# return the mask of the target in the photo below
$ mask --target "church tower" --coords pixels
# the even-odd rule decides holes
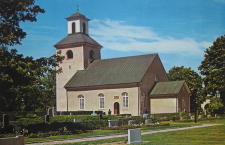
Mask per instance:
[[[78,70],[83,70],[88,67],[88,65],[94,61],[95,60],[101,59],[100,51],[102,47],[102,46],[88,35],[89,30],[88,29],[88,21],[91,19],[88,19],[83,15],[78,12],[76,13],[71,15],[70,17],[66,18],[68,26],[68,35],[63,39],[54,45],[56,49],[56,51],[61,51],[61,55],[66,57],[60,65],[61,68],[62,66],[62,73],[57,74],[56,77],[56,101],[57,111],[68,111],[68,98],[66,90],[64,87],[66,84],[77,71]]]

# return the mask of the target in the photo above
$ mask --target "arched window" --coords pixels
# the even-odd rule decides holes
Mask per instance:
[[[123,94],[122,92],[123,102],[123,108],[128,108],[128,93],[124,92]]]
[[[79,108],[80,110],[84,109],[84,96],[82,95],[80,95],[78,96],[79,100]]]
[[[94,51],[92,49],[89,53],[89,55],[90,59],[94,59]]]
[[[67,54],[67,59],[69,59],[73,58],[73,52],[70,50],[68,50],[66,54]]]
[[[72,33],[74,34],[76,31],[75,26],[75,22],[73,22],[72,25]]]
[[[102,93],[98,95],[99,99],[99,107],[100,109],[104,109],[106,107],[104,106],[105,98],[104,93],[103,95]]]
[[[86,25],[87,24],[83,23],[83,33],[86,33]]]

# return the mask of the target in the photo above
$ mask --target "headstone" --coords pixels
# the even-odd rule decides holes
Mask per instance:
[[[108,115],[111,115],[111,110],[109,108]]]
[[[102,114],[99,115],[99,120],[103,119]]]
[[[118,126],[118,122],[120,121],[117,120],[108,120],[108,127],[117,127]]]
[[[196,118],[193,116],[191,116],[191,120],[194,120]]]
[[[145,119],[145,124],[152,123],[152,119]]]
[[[97,115],[94,110],[93,113],[90,115]]]
[[[183,117],[180,117],[180,120],[183,120]]]
[[[136,124],[136,121],[134,120],[129,120],[128,123],[128,125],[132,125]]]
[[[143,114],[143,118],[147,118],[148,116],[148,114]]]
[[[9,118],[7,114],[3,114],[3,128],[7,127],[9,124]]]
[[[53,116],[57,115],[56,110],[55,106],[54,108],[53,106],[52,109]]]
[[[45,123],[48,123],[49,121],[49,115],[45,115]]]
[[[55,107],[51,107],[53,108],[48,108],[47,113],[48,116],[49,114],[49,117],[52,117],[56,115],[56,112]]]
[[[145,113],[146,115],[148,112],[146,108]]]
[[[52,108],[48,108],[47,112],[47,116],[48,114],[51,118],[53,116],[52,112]]]
[[[74,117],[73,122],[82,122],[82,119],[80,118],[75,118]]]
[[[139,128],[135,128],[137,129],[128,129],[128,140],[127,144],[141,144],[142,143],[141,136],[141,129]]]

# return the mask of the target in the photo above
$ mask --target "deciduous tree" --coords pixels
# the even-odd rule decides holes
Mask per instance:
[[[36,17],[38,13],[43,13],[45,12],[44,9],[40,8],[39,6],[35,5],[35,0],[0,0],[0,44],[4,45],[8,45],[21,44],[21,41],[24,37],[25,39],[26,34],[20,26],[19,23],[22,22],[28,21],[33,22],[37,20]]]
[[[222,36],[218,38],[213,42],[213,45],[206,49],[204,57],[205,57],[198,69],[200,70],[201,75],[205,76],[204,77],[205,90],[204,88],[204,90],[205,94],[211,97],[215,97],[216,96],[222,99],[223,104],[225,104],[225,36]]]

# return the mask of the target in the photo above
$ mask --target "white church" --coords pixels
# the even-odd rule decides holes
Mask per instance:
[[[106,59],[101,60],[101,52],[102,46],[88,35],[88,23],[90,20],[78,12],[67,17],[68,29],[68,35],[60,41],[54,45],[57,51],[61,50],[61,55],[66,57],[60,65],[62,68],[62,73],[57,74],[56,79],[56,104],[57,112],[91,111],[100,111],[107,112],[111,110],[113,114],[131,114],[135,116],[144,114],[146,111],[151,114],[160,113],[165,113],[190,112],[190,91],[185,81],[169,81],[166,73],[158,54],[141,55],[137,56],[126,57]]]

